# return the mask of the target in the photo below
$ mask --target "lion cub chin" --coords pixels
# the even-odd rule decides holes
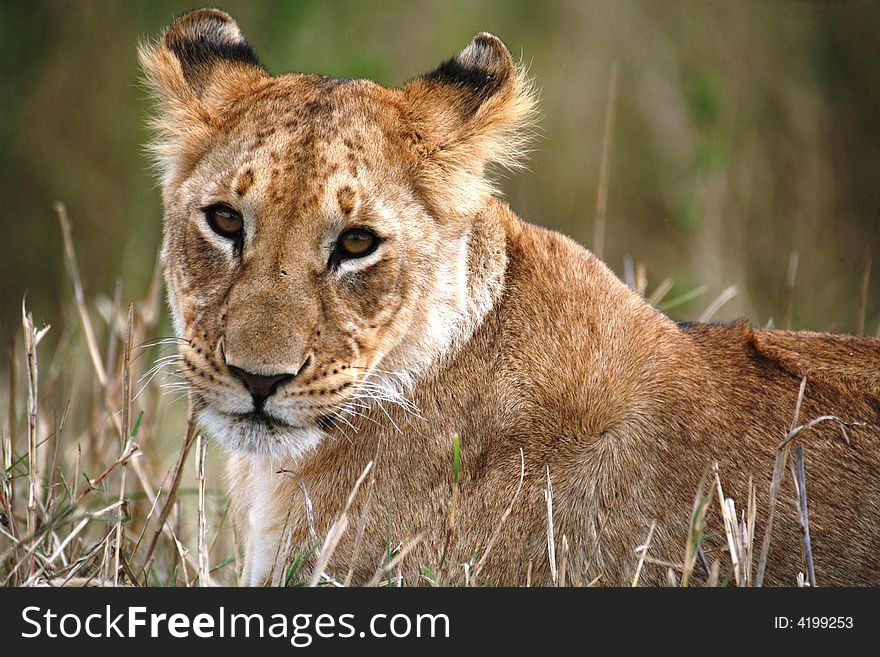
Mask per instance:
[[[511,585],[557,581],[551,553],[565,557],[570,582],[616,584],[631,582],[645,537],[651,531],[651,560],[639,566],[641,583],[665,583],[668,564],[682,564],[698,485],[707,468],[716,466],[726,494],[743,508],[756,487],[756,536],[764,536],[768,510],[766,497],[778,445],[792,425],[821,415],[837,416],[806,431],[812,545],[819,584],[880,583],[880,344],[877,340],[752,329],[747,325],[676,324],[620,282],[598,259],[568,238],[520,221],[498,196],[488,171],[519,165],[535,106],[533,88],[500,39],[484,32],[433,71],[392,89],[364,80],[298,74],[268,75],[230,15],[207,8],[182,15],[140,57],[157,104],[155,154],[162,174],[165,277],[180,347],[180,365],[203,425],[230,453],[230,498],[248,562],[242,579],[249,584],[279,584],[295,554],[312,554],[334,526],[336,547],[323,565],[324,578],[367,584],[394,551],[404,583],[468,583]],[[801,537],[791,481],[783,482],[764,582],[792,585],[801,569]],[[701,531],[701,550],[725,572],[731,570],[722,519],[712,504]],[[455,435],[460,442],[455,531],[448,533]]]

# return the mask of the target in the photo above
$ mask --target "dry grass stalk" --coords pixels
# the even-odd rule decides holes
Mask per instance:
[[[199,587],[206,587],[213,586],[210,574],[210,564],[207,540],[207,518],[205,506],[205,470],[207,442],[200,432],[196,439],[196,479],[198,491],[198,565]]]
[[[55,210],[58,216],[62,232],[64,246],[65,262],[68,272],[74,287],[74,299],[85,334],[87,345],[99,384],[104,388],[107,384],[107,374],[99,354],[94,329],[87,310],[77,260],[73,246],[71,225],[65,205],[60,202],[55,202]]]
[[[588,576],[590,570],[600,551],[602,538],[608,525],[609,520],[617,509],[621,496],[615,495],[609,507],[603,512],[599,510],[599,528],[596,533],[595,542],[590,553],[583,570],[584,577]],[[601,578],[601,572],[596,578]]]
[[[793,251],[790,255],[786,278],[785,289],[783,303],[783,319],[782,328],[787,330],[791,328],[794,299],[799,256],[798,251]]]
[[[663,300],[672,288],[674,283],[672,277],[667,277],[656,287],[654,291],[646,300],[653,305],[657,305]]]
[[[647,288],[647,266],[642,262],[638,262],[635,267],[635,291],[642,296],[646,296]]]
[[[77,506],[83,502],[88,495],[95,491],[97,491],[104,481],[120,466],[129,462],[135,456],[139,453],[139,449],[136,444],[130,443],[126,451],[122,454],[99,475],[96,478],[87,480],[87,485],[80,493],[73,503],[73,506]]]
[[[367,464],[350,491],[345,506],[336,519],[327,534],[323,545],[317,556],[315,566],[308,584],[311,587],[317,586],[324,571],[344,532],[348,525],[348,518],[350,509],[363,482],[373,468],[374,463],[371,459]]]
[[[715,478],[722,516],[730,554],[734,570],[734,576],[737,586],[744,587],[753,586],[752,569],[755,519],[756,515],[755,490],[751,477],[749,478],[747,507],[742,522],[738,521],[734,500],[724,496],[717,464],[715,464]]]
[[[344,586],[350,586],[354,573],[355,566],[359,555],[359,551],[365,530],[367,521],[371,507],[372,495],[376,477],[374,472],[368,484],[367,492],[363,510],[354,543],[349,569],[344,581]]]
[[[736,520],[735,506],[733,499],[725,498],[716,464],[715,469],[715,477],[717,488],[721,514],[723,520],[724,528],[733,567],[735,580],[738,586],[742,586],[743,578],[741,562],[740,546],[740,542],[738,538],[738,524]]]
[[[349,586],[352,580],[354,573],[355,565],[357,561],[361,544],[366,528],[366,523],[370,513],[373,491],[376,479],[376,473],[375,468],[372,468],[362,513],[354,543],[349,569],[344,581],[344,586]],[[378,462],[379,455],[381,454],[382,441],[381,437],[377,442],[375,453],[373,459],[373,463]]]
[[[400,550],[393,559],[386,563],[381,564],[374,575],[365,586],[367,587],[373,587],[377,586],[384,580],[385,576],[400,564],[407,555],[423,540],[424,536],[419,534],[407,542]]]
[[[487,559],[499,536],[503,526],[512,512],[521,491],[524,479],[524,452],[520,447],[520,455],[521,459],[520,466],[520,475],[517,487],[509,505],[505,510],[497,523],[488,543],[472,574],[472,578],[478,582],[483,569],[485,566]]]
[[[715,588],[718,584],[720,572],[720,561],[716,559],[713,562],[708,575],[706,586],[710,588]]]
[[[642,570],[647,557],[647,553],[654,533],[656,528],[656,522],[652,521],[644,544],[637,547],[635,551],[640,554],[640,556],[638,564],[632,580],[631,586],[634,588],[638,586],[639,581]]]
[[[683,563],[674,562],[662,559],[656,558],[646,554],[644,558],[644,563],[661,566],[668,569],[672,569],[674,571],[683,571],[684,567]],[[640,552],[644,546],[639,546],[633,551]]]
[[[771,539],[777,501],[782,479],[782,475],[788,455],[789,438],[797,425],[806,385],[807,379],[803,377],[800,384],[793,421],[788,434],[777,449],[770,489],[768,512],[764,538],[758,564],[758,569],[756,577],[756,586],[762,586],[766,567],[766,563]]]
[[[3,441],[3,475],[2,479],[3,485],[0,489],[2,512],[13,536],[18,537],[18,530],[14,512],[14,506],[15,489],[12,479],[13,456],[14,450],[14,437],[16,429],[16,341],[14,336],[10,339],[9,354],[8,391],[8,404],[7,431]]]
[[[45,504],[46,508],[50,508],[56,503],[57,499],[56,492],[58,487],[56,485],[56,474],[59,474],[57,468],[64,435],[64,430],[69,414],[72,402],[68,399],[66,403],[60,419],[53,413],[54,424],[55,428],[52,453],[52,459],[51,463],[46,471],[48,473],[47,490],[48,491],[47,500]]]
[[[0,561],[5,560],[17,548],[21,548],[24,552],[23,556],[17,561],[0,585],[9,585],[17,575],[22,565],[36,557],[41,547],[43,539],[53,531],[53,529],[63,524],[68,524],[79,521],[84,517],[88,521],[101,519],[104,514],[118,506],[118,502],[96,512],[87,513],[77,517],[72,516],[73,506],[69,507],[59,516],[47,518],[47,524],[37,529],[34,533],[17,540],[1,530],[0,534],[12,539],[14,544],[0,557]],[[113,533],[112,529],[105,538],[109,537]],[[48,560],[42,557],[43,564]]]
[[[117,501],[95,512],[86,514],[81,519],[74,529],[66,536],[64,540],[48,558],[44,560],[42,565],[22,586],[29,586],[34,584],[44,572],[54,565],[54,562],[62,556],[65,548],[76,538],[85,527],[97,517],[105,516],[112,511],[121,510],[125,502],[124,501]],[[113,587],[118,585],[115,577],[112,581]],[[110,543],[106,540],[105,545]],[[112,529],[111,534],[116,531]]]
[[[114,292],[109,317],[106,318],[108,328],[106,338],[106,350],[103,362],[107,364],[112,368],[112,364],[117,360],[118,327],[122,304],[122,281],[117,278]],[[125,367],[125,362],[122,366]],[[128,329],[126,326],[126,333]]]
[[[725,303],[726,303],[735,297],[739,291],[737,285],[731,285],[723,290],[707,307],[697,320],[703,322],[710,321]]]
[[[172,536],[180,558],[180,562],[184,584],[187,588],[192,587],[194,580],[190,575],[190,570],[194,570],[194,575],[197,576],[197,568],[193,569],[188,558],[189,550],[180,542],[172,528]]]
[[[40,476],[38,469],[37,449],[38,409],[38,366],[37,347],[42,339],[51,327],[47,326],[38,331],[35,327],[32,316],[27,310],[23,300],[22,305],[22,317],[25,343],[26,365],[28,424],[28,477],[29,487],[27,509],[27,528],[29,533],[36,531],[38,499],[41,495]]]
[[[348,515],[344,513],[339,515],[329,529],[321,548],[316,559],[316,562],[309,580],[308,585],[310,587],[318,586],[325,574],[325,569],[341,538],[348,526]]]
[[[805,376],[801,382],[791,429],[778,446],[774,466],[773,476],[771,482],[767,524],[758,565],[757,575],[755,581],[755,586],[762,586],[764,578],[779,490],[781,486],[783,473],[787,464],[790,442],[803,432],[823,422],[833,421],[838,423],[841,433],[841,438],[849,445],[849,440],[846,430],[847,426],[853,426],[861,423],[848,423],[833,415],[825,415],[817,417],[802,425],[797,425],[800,414],[800,410],[807,381]]]
[[[306,519],[309,532],[312,541],[316,542],[318,541],[318,537],[314,522],[314,509],[312,501],[304,480],[301,479],[299,483],[304,497],[304,503],[306,514]]]
[[[604,121],[602,153],[600,164],[600,173],[597,193],[596,210],[592,248],[597,257],[602,258],[604,250],[608,193],[610,174],[610,164],[614,126],[616,113],[617,82],[619,69],[619,64],[615,61],[611,66],[609,77],[609,90]]]
[[[28,493],[26,526],[29,534],[33,534],[36,527],[36,489],[38,478],[36,454],[37,410],[37,373],[36,352],[34,336],[35,331],[32,318],[27,312],[23,300],[22,307],[22,315],[26,355],[26,373],[28,396],[27,406],[28,466]]]
[[[795,462],[790,464],[793,479],[796,491],[800,525],[801,525],[803,553],[808,585],[816,588],[816,581],[810,537],[808,508],[805,475],[804,449],[802,445],[798,445],[796,449]]]
[[[753,585],[753,578],[752,574],[753,570],[755,529],[757,512],[756,491],[752,477],[750,475],[748,483],[748,499],[746,512],[745,527],[742,531],[743,538],[744,558],[744,571],[746,575],[746,583],[749,587]]]
[[[167,494],[167,498],[163,506],[147,548],[142,569],[146,576],[149,572],[153,559],[154,553],[159,537],[164,531],[172,532],[172,537],[182,556],[184,555],[175,536],[172,529],[168,523],[168,518],[175,504],[182,477],[186,459],[195,439],[196,431],[195,413],[191,407],[186,432],[174,470],[174,475]]]
[[[131,345],[133,321],[133,307],[130,303],[128,309],[126,338],[124,347],[123,368],[122,431],[120,449],[120,455],[125,455],[129,446],[131,430]],[[124,553],[123,530],[123,518],[125,514],[121,514],[116,526],[115,557],[113,580],[114,586],[118,586],[118,579],[120,571],[120,562]],[[125,499],[126,473],[126,462],[122,461],[121,466],[119,497],[120,507],[124,509]]]
[[[567,537],[564,533],[562,536],[561,549],[561,558],[559,572],[559,586],[564,588],[567,584],[567,574],[569,554],[569,545]]]
[[[111,537],[114,529],[110,529],[103,538],[93,545],[92,548],[81,554],[65,569],[57,570],[55,580],[60,579],[63,575],[61,586],[89,586],[85,583],[73,584],[69,584],[70,581],[80,582],[89,580],[95,578],[95,573],[88,578],[78,576],[79,572],[94,559],[95,555],[100,552],[105,544]]]
[[[628,254],[623,257],[624,272],[623,273],[623,279],[626,285],[631,289],[635,291],[637,286],[634,262],[631,255]]]
[[[700,545],[702,540],[703,526],[713,495],[713,488],[708,485],[708,471],[704,471],[697,488],[697,492],[694,502],[685,550],[685,555],[681,586],[687,588],[698,556],[705,558],[702,554]]]
[[[547,484],[545,491],[545,498],[547,510],[547,540],[548,554],[551,572],[552,581],[554,585],[558,585],[558,572],[557,568],[553,516],[553,497],[552,484],[549,471],[549,466],[545,466],[546,470]]]
[[[271,587],[279,587],[285,584],[287,567],[291,562],[291,558],[293,546],[293,539],[294,527],[291,525],[290,520],[292,513],[292,509],[289,509],[285,517],[282,533],[285,537],[283,545],[279,544],[275,556],[272,572]]]

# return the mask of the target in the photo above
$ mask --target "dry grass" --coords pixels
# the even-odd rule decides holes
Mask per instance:
[[[194,426],[187,426],[185,401],[175,401],[161,389],[174,367],[175,357],[159,360],[176,349],[176,340],[163,338],[158,324],[162,308],[161,278],[158,268],[142,300],[123,309],[119,285],[113,298],[101,297],[88,305],[81,283],[69,219],[63,205],[56,206],[64,243],[64,258],[73,292],[68,317],[59,329],[37,328],[23,303],[23,340],[12,342],[7,386],[8,416],[4,422],[2,479],[0,486],[0,583],[7,585],[75,584],[80,585],[141,585],[201,583],[208,580],[208,555],[197,551],[197,564],[190,556],[189,544],[225,512],[225,498],[215,483],[211,489],[201,476],[197,491],[184,487],[182,468],[194,436]],[[169,470],[165,455],[173,444],[184,444],[176,466]],[[216,552],[232,553],[231,536],[214,545]],[[46,344],[54,331],[54,353],[47,353]],[[177,503],[182,495],[197,502],[193,505]],[[156,369],[150,365],[158,359],[163,366]],[[231,569],[227,584],[236,581]],[[194,505],[196,523],[190,521]]]
[[[603,258],[604,250],[610,167],[615,118],[616,114],[617,86],[619,71],[619,64],[615,61],[611,67],[609,77],[609,88],[604,123],[602,147],[602,154],[600,162],[599,182],[597,192],[596,208],[592,246],[592,250],[599,259]]]
[[[0,480],[0,584],[8,586],[204,586],[237,584],[242,565],[223,487],[218,457],[196,425],[183,388],[175,379],[177,341],[161,327],[161,279],[158,268],[144,297],[136,303],[123,304],[121,290],[88,303],[80,280],[70,222],[62,205],[57,206],[72,294],[68,315],[59,328],[37,327],[23,303],[21,335],[10,344],[10,365],[6,383],[8,417],[2,424],[2,476]],[[799,423],[802,384],[790,431],[780,441],[767,503],[769,518],[760,549],[756,552],[755,518],[758,505],[766,502],[750,481],[743,514],[723,492],[723,472],[706,471],[697,490],[680,564],[660,561],[650,554],[656,525],[646,528],[645,543],[634,547],[633,587],[639,585],[645,563],[664,566],[670,586],[690,586],[697,580],[711,586],[727,581],[738,586],[760,586],[764,578],[779,494],[787,463],[797,491],[805,569],[801,583],[816,586],[809,532],[806,470],[801,446],[790,464],[789,453],[795,439],[817,423],[838,422],[845,441],[847,425],[835,416],[823,416]],[[354,566],[342,582],[332,580],[322,573],[344,532],[356,532],[355,558],[363,535],[374,483],[374,459],[362,472],[326,537],[312,533],[313,545],[296,547],[288,540],[277,556],[275,585],[350,585]],[[445,553],[439,564],[422,564],[423,582],[435,586],[452,580],[453,569],[465,568],[465,581],[476,586],[484,582],[483,570],[504,525],[520,498],[526,454],[520,454],[520,482],[486,546],[469,565],[446,563]],[[602,580],[585,581],[571,567],[568,536],[554,534],[553,473],[546,470],[547,555],[555,585],[593,586]],[[705,518],[716,492],[730,556],[730,573],[716,560],[709,564],[702,549]],[[387,559],[377,566],[370,586],[401,585],[400,565],[425,537],[420,535],[388,549]],[[453,483],[446,537],[447,549],[456,533],[460,458],[453,438],[451,473]],[[737,291],[731,287],[708,305],[704,316],[708,318]],[[663,280],[649,299],[661,306],[672,282]],[[356,495],[366,496],[361,518],[350,517]],[[645,294],[647,282],[637,280],[634,267],[633,281]],[[54,352],[46,348],[54,332]]]

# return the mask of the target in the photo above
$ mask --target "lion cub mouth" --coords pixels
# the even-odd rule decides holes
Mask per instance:
[[[318,445],[325,432],[316,424],[308,425],[282,419],[265,411],[253,411],[238,413],[228,413],[208,403],[199,411],[199,422],[222,448],[236,452],[244,452],[278,459],[296,458]]]
[[[291,423],[268,413],[262,410],[256,410],[251,412],[230,414],[234,421],[252,423],[250,424],[261,425],[268,429],[275,428],[298,429],[307,429],[308,427],[301,425]]]

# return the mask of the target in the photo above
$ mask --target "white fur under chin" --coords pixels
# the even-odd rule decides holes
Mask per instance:
[[[275,560],[274,556],[278,548],[279,535],[275,532],[268,531],[261,527],[258,516],[261,507],[254,503],[250,511],[249,518],[248,544],[245,552],[246,564],[243,576],[243,585],[250,587],[258,587],[263,585],[272,573]]]
[[[200,411],[198,419],[209,435],[224,449],[279,459],[298,459],[315,448],[325,435],[318,427],[300,428],[289,428],[282,426],[276,426],[275,435],[270,435],[265,427],[256,422],[240,421],[209,406]]]
[[[242,583],[249,587],[262,586],[272,574],[275,565],[276,555],[279,549],[280,533],[270,528],[277,511],[273,506],[277,501],[274,495],[274,481],[273,474],[275,470],[270,459],[254,456],[251,460],[251,468],[262,472],[260,477],[251,477],[247,491],[241,491],[248,495],[250,503],[248,515],[247,542],[245,553],[245,566],[242,576]]]

